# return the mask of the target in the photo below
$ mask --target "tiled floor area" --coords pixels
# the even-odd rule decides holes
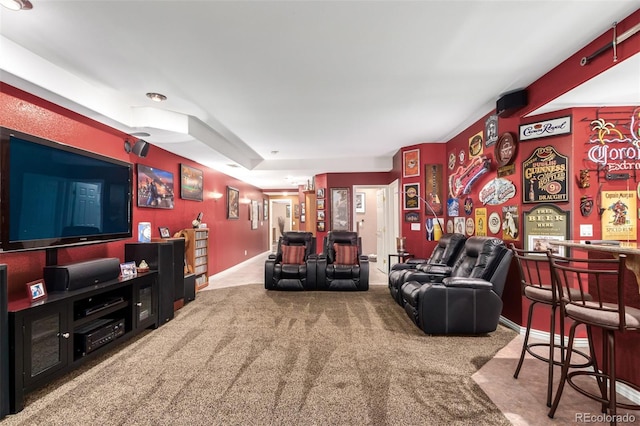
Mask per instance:
[[[554,419],[548,419],[546,401],[547,364],[531,357],[526,358],[518,379],[513,378],[522,345],[522,336],[517,336],[511,343],[497,353],[495,357],[481,368],[473,377],[474,379],[513,424],[518,426],[531,425],[577,425],[587,423],[594,425],[610,424],[608,422],[596,421],[600,414],[600,405],[573,390],[570,386],[566,386],[559,406]],[[264,279],[264,261],[269,253],[264,253],[230,269],[214,276],[206,290],[252,283],[262,283]],[[374,263],[370,263],[370,285],[387,285],[387,275],[376,268]],[[618,415],[629,413],[628,422],[619,422],[618,424],[631,424],[640,425],[640,411],[628,411],[619,409]],[[560,374],[560,368],[556,368],[555,376],[556,384]],[[588,384],[595,386],[595,380]]]

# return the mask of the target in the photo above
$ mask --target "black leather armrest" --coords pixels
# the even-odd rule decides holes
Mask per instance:
[[[438,264],[430,264],[423,267],[419,269],[426,274],[446,276],[451,275],[452,267],[446,265]]]
[[[414,258],[410,258],[404,263],[408,264],[415,265],[426,263],[428,262],[428,259]]]
[[[478,289],[489,290],[493,290],[493,284],[490,282],[480,278],[456,277],[446,277],[442,282],[443,285],[447,287]]]

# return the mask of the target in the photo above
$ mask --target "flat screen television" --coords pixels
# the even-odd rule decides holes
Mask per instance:
[[[105,242],[132,237],[132,164],[3,127],[0,127],[0,251],[33,250]]]

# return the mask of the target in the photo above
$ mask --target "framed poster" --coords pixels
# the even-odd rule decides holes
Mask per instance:
[[[183,164],[180,165],[181,175],[180,183],[181,185],[181,198],[186,200],[203,201],[203,171]]]
[[[420,153],[419,149],[403,151],[403,177],[411,177],[420,175]]]
[[[173,173],[168,172],[163,170],[140,164],[137,164],[137,207],[143,207],[169,209],[173,209],[174,205],[174,182]]]
[[[251,229],[253,230],[258,229],[259,211],[259,205],[258,201],[252,199],[251,204]]]
[[[600,204],[604,210],[601,217],[602,229],[602,238],[608,240],[637,241],[637,221],[638,223],[636,191],[632,190],[619,190],[617,191],[602,191]]]
[[[323,188],[317,188],[316,193],[317,198],[322,199],[326,198],[325,197],[325,189]]]
[[[341,230],[350,231],[350,202],[349,204],[350,197],[348,188],[332,188],[331,191],[331,230]]]
[[[319,210],[324,210],[325,208],[325,199],[318,199],[316,200],[317,206],[315,207]]]
[[[263,199],[263,220],[265,220],[265,221],[269,219],[269,204],[267,199]]]
[[[403,184],[403,201],[404,210],[419,210],[420,208],[419,200],[420,188],[420,183],[415,183],[411,184]]]
[[[355,209],[356,213],[365,213],[366,195],[366,193],[362,192],[357,192],[355,195]]]
[[[227,219],[239,219],[239,190],[235,188],[227,186]]]

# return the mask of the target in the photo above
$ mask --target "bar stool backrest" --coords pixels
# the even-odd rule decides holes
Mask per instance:
[[[562,297],[567,313],[572,313],[569,304],[591,313],[587,315],[591,324],[604,328],[622,331],[626,329],[625,312],[624,280],[626,256],[620,253],[617,259],[589,259],[565,257],[548,253],[554,278],[559,289],[562,289]]]

